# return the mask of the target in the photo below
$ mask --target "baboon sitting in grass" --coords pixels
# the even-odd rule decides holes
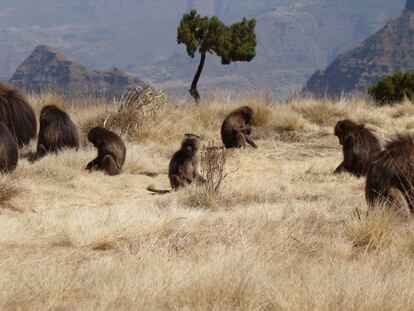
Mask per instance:
[[[186,134],[181,144],[181,148],[176,152],[175,152],[170,161],[168,174],[172,190],[178,190],[190,184],[204,184],[205,180],[198,172],[198,158],[197,153],[200,147],[200,144],[198,136],[193,134]],[[150,186],[146,189],[151,192],[162,194],[171,192],[171,190],[159,190],[154,188],[154,186]]]
[[[120,174],[126,157],[126,148],[124,143],[121,138],[115,133],[104,128],[100,127],[95,127],[90,130],[88,134],[88,140],[97,148],[98,152],[97,158],[93,160],[87,165],[86,169],[90,171],[95,170],[100,170],[111,176]]]
[[[44,156],[48,153],[57,152],[61,149],[66,148],[79,148],[79,136],[77,128],[66,112],[53,105],[49,105],[44,107],[43,106],[40,116],[40,127],[39,131],[36,158],[38,159]]]
[[[4,122],[16,140],[19,146],[27,145],[30,141],[30,140],[36,136],[36,131],[37,127],[35,114],[22,91],[10,84],[0,81],[0,121]]]
[[[365,192],[368,205],[372,207],[377,204],[387,204],[401,211],[414,211],[414,135],[405,134],[399,135],[393,140],[386,145],[385,150],[380,153],[373,162],[367,173],[366,186]]]
[[[338,122],[335,127],[334,132],[343,148],[343,154],[344,160],[333,173],[337,174],[343,172],[349,172],[358,177],[365,175],[374,157],[381,152],[381,145],[377,137],[368,129],[362,124],[358,124],[351,120],[346,119]]]
[[[17,142],[15,138],[10,131],[6,125],[6,124],[0,121],[0,172],[5,173],[9,172],[15,169],[17,165],[18,161],[18,147]]]
[[[221,135],[223,143],[226,148],[237,148],[246,147],[248,144],[257,149],[257,146],[250,137],[251,133],[251,128],[247,126],[249,125],[253,117],[253,111],[249,106],[244,106],[233,111],[226,117],[222,124],[221,131]]]

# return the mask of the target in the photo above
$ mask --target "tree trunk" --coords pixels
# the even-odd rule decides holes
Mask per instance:
[[[206,57],[206,53],[201,53],[201,57],[199,65],[196,73],[192,82],[191,87],[189,90],[189,91],[191,95],[194,99],[196,103],[199,103],[201,99],[197,89],[197,85],[203,69],[205,63]]]

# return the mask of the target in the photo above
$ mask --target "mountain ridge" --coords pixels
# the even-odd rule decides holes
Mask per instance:
[[[125,89],[138,85],[143,83],[138,78],[128,74],[117,68],[112,68],[101,70],[96,70],[90,71],[78,62],[67,58],[61,51],[54,47],[46,45],[41,45],[36,47],[32,53],[18,68],[11,78],[10,82],[29,92],[39,93],[45,90],[52,89],[57,92],[75,96],[94,95],[106,97],[119,97]]]
[[[368,88],[376,83],[384,76],[391,73],[402,71],[414,71],[414,11],[408,7],[399,18],[390,20],[382,29],[362,42],[362,44],[355,48],[338,56],[324,71],[317,71],[309,80],[306,85],[305,90],[318,95],[339,96],[343,93],[355,91],[366,92]]]

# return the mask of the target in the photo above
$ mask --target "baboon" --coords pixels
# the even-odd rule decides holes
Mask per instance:
[[[12,85],[5,82],[0,82],[0,121],[4,122],[12,134],[16,139],[17,142],[20,147],[29,143],[31,139],[35,137],[37,128],[35,115],[33,110],[22,91],[21,91]]]
[[[120,174],[123,165],[125,161],[126,155],[126,148],[124,143],[121,138],[115,133],[104,128],[100,127],[95,127],[90,130],[88,134],[88,140],[97,148],[98,152],[97,158],[93,160],[87,165],[86,170],[90,171],[95,170],[101,170],[112,176]]]
[[[40,158],[44,156],[48,153],[57,152],[63,148],[79,148],[79,136],[77,128],[70,118],[68,114],[57,107],[53,105],[49,105],[42,108],[40,116],[40,125],[37,148],[36,157]]]
[[[186,134],[181,144],[181,148],[173,155],[170,161],[168,174],[170,182],[171,188],[176,191],[190,184],[203,184],[207,181],[198,173],[198,158],[197,153],[200,147],[200,143],[197,135],[191,134]],[[156,193],[162,194],[171,192],[171,190],[158,190],[153,187],[155,186],[149,186],[146,190]]]
[[[405,134],[399,135],[393,140],[388,143],[385,148],[374,160],[367,173],[366,185],[365,192],[368,205],[372,207],[376,204],[387,203],[402,210],[413,212],[414,204],[414,135]]]
[[[362,124],[358,124],[351,120],[347,119],[338,122],[335,127],[334,133],[338,138],[340,143],[343,147],[343,155],[344,159],[334,172],[336,174],[343,172],[349,172],[358,177],[365,175],[372,160],[377,154],[381,152],[381,145],[377,137],[368,129]]]
[[[253,111],[249,106],[245,106],[235,110],[228,115],[222,123],[221,132],[222,141],[226,148],[237,148],[246,147],[246,143],[247,143],[256,149],[258,147],[250,137],[251,133],[251,128],[247,126],[249,125],[253,117]]]
[[[0,172],[5,173],[9,172],[15,169],[17,165],[18,161],[18,147],[17,142],[15,138],[10,131],[6,125],[6,124],[0,121]]]

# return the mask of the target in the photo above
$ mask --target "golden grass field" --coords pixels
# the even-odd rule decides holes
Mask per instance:
[[[361,99],[351,98],[335,102],[297,97],[287,104],[271,105],[265,96],[247,96],[244,100],[213,99],[198,106],[182,101],[168,103],[138,131],[127,137],[127,158],[122,175],[110,177],[99,172],[89,173],[83,169],[95,155],[94,147],[85,143],[79,151],[66,151],[46,157],[33,165],[23,158],[14,172],[0,179],[0,310],[347,310],[414,310],[414,225],[411,219],[402,218],[383,207],[367,214],[364,192],[364,181],[347,174],[335,176],[331,173],[342,160],[341,148],[333,134],[333,126],[339,119],[350,118],[367,123],[384,142],[398,132],[414,129],[414,104],[407,102],[391,107],[376,107]],[[160,188],[169,188],[167,170],[170,157],[179,146],[184,133],[190,132],[202,135],[202,142],[220,141],[219,131],[222,119],[232,108],[250,104],[256,112],[254,137],[260,149],[230,150],[226,167],[227,174],[217,195],[211,196],[201,188],[189,187],[181,191],[161,196],[153,196],[144,189],[152,183]],[[99,124],[115,108],[96,100],[73,101],[46,94],[29,98],[38,115],[42,105],[54,103],[65,107],[84,135],[89,127]],[[146,172],[160,173],[156,178],[145,176]],[[34,143],[23,153],[36,147]]]

